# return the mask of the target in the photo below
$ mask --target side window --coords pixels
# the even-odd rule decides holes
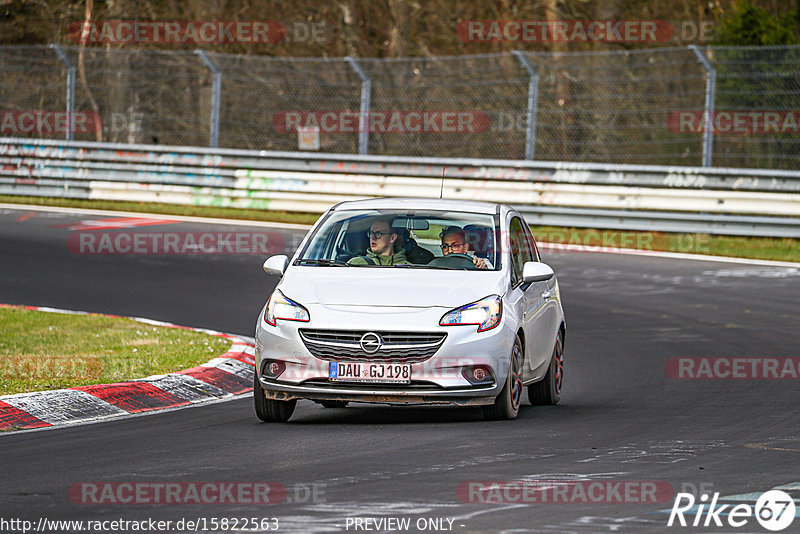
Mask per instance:
[[[522,277],[522,268],[525,262],[530,260],[525,258],[529,258],[528,248],[521,221],[518,217],[514,217],[511,221],[509,227],[509,241],[511,249],[511,258],[512,280],[515,285]]]
[[[532,259],[526,261],[533,261],[540,262],[541,260],[535,240],[532,234],[528,225],[523,222],[522,224],[527,242],[527,247]]]

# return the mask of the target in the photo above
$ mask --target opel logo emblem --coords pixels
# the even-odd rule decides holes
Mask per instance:
[[[373,332],[366,332],[360,339],[359,343],[363,351],[368,354],[374,354],[381,348],[382,344],[382,340],[378,334]]]

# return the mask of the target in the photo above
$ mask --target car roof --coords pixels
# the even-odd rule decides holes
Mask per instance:
[[[500,206],[493,203],[463,200],[420,198],[375,198],[369,199],[342,202],[331,208],[335,211],[370,209],[428,210],[437,211],[441,210],[488,214],[496,214]]]

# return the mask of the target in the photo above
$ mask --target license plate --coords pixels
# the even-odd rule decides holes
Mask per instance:
[[[334,381],[361,382],[382,383],[395,383],[406,384],[411,382],[411,364],[402,363],[360,362],[330,362],[329,373],[329,380]]]

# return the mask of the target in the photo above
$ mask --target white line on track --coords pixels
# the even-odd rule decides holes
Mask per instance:
[[[212,218],[153,213],[90,209],[16,204],[0,203],[0,209],[12,209],[24,211],[31,211],[54,212],[87,215],[152,218],[167,220],[208,224],[219,224],[243,226],[264,227],[308,230],[312,226],[300,224],[219,218]]]
[[[77,208],[58,207],[0,203],[0,209],[14,209],[24,211],[38,211],[93,215],[117,216],[124,217],[139,216],[143,218],[158,218],[203,224],[228,225],[306,230],[312,226],[299,224],[232,219],[210,218],[161,214]],[[617,248],[610,250],[603,247],[598,247],[558,243],[538,242],[540,248],[564,251],[635,255],[660,258],[754,265],[780,267],[789,267],[800,268],[800,262],[789,262],[706,255]]]

